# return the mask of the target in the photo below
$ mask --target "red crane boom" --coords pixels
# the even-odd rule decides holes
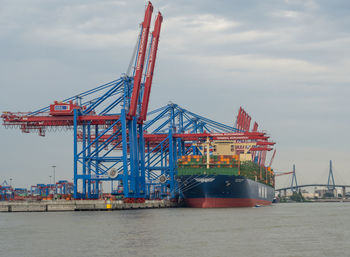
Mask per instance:
[[[237,129],[242,130],[249,131],[250,127],[251,118],[245,110],[241,107],[240,107],[237,118],[236,125]]]
[[[258,124],[256,121],[253,126],[253,130],[251,131],[256,132],[258,129]]]
[[[291,172],[278,173],[276,174],[275,172],[275,178],[277,176],[281,176],[291,174],[293,174],[293,171],[289,171]]]
[[[163,19],[162,15],[159,11],[158,13],[154,27],[154,31],[152,33],[152,41],[150,50],[150,54],[148,62],[145,85],[143,96],[141,111],[139,119],[139,123],[143,123],[146,120],[147,116],[148,107],[151,88],[153,77],[155,63],[157,54],[159,38],[161,28],[161,24]]]
[[[241,106],[238,113],[236,125],[237,129],[242,130],[241,124],[242,118],[242,111],[243,111]]]
[[[139,46],[137,60],[136,65],[136,69],[134,79],[133,90],[130,105],[129,111],[127,116],[130,119],[136,115],[138,101],[139,97],[141,82],[144,63],[146,50],[147,48],[147,44],[149,33],[151,18],[153,10],[153,7],[150,1],[148,4],[147,8],[145,12],[144,20],[142,24],[142,31]]]
[[[272,164],[276,153],[276,149],[275,149],[272,156],[268,167],[271,167]]]

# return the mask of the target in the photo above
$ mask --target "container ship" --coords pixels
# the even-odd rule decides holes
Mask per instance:
[[[177,163],[177,181],[179,185],[182,196],[184,199],[186,206],[198,208],[216,208],[239,207],[250,207],[268,205],[272,203],[274,196],[274,172],[270,167],[266,167],[257,163],[257,157],[255,153],[248,151],[255,143],[239,143],[235,141],[208,141],[198,147],[202,150],[199,155],[192,155],[182,156]]]

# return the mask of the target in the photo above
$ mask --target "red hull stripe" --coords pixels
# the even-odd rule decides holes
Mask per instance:
[[[186,204],[188,207],[199,208],[220,208],[239,207],[253,207],[257,205],[271,205],[272,203],[271,201],[255,199],[245,198],[188,198],[190,199],[185,199]]]

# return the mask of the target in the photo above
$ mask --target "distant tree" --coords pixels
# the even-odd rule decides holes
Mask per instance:
[[[334,197],[334,196],[333,192],[327,192],[324,194],[324,198],[330,198]]]
[[[292,200],[298,202],[303,202],[305,200],[301,193],[302,192],[293,192],[293,195],[289,198]]]

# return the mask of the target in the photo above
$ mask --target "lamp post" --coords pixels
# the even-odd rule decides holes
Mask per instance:
[[[51,185],[51,180],[52,176],[50,175],[49,177],[50,181],[49,179]]]
[[[52,165],[53,171],[53,184],[55,184],[55,170],[56,166],[54,165]]]
[[[55,171],[56,165],[52,165],[53,171],[53,180],[54,194],[53,192],[55,198],[56,195],[56,191],[55,178]]]

